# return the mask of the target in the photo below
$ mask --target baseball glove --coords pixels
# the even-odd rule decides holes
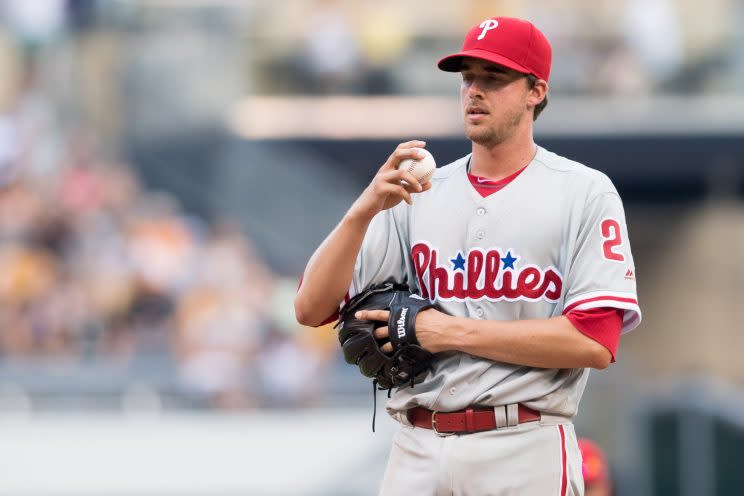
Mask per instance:
[[[415,325],[416,317],[419,312],[436,306],[423,298],[410,292],[406,286],[389,283],[382,283],[370,287],[353,297],[341,311],[338,325],[339,337],[346,363],[358,365],[362,374],[373,379],[380,389],[389,389],[409,384],[411,387],[422,380],[431,366],[433,354],[421,347],[415,336]],[[374,330],[387,324],[383,322],[357,319],[354,315],[358,310],[389,310],[388,337],[393,347],[392,354],[385,353],[380,349],[388,340],[377,340],[374,335]]]

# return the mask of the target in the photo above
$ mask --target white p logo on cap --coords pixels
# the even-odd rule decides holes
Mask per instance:
[[[479,41],[483,39],[486,35],[489,30],[495,29],[498,25],[498,21],[493,19],[489,19],[481,23],[479,27],[483,29],[477,39]]]

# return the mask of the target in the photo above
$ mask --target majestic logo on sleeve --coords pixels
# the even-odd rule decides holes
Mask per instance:
[[[522,300],[535,301],[544,299],[554,303],[560,298],[563,284],[563,277],[557,269],[551,266],[544,268],[529,264],[518,267],[520,258],[510,250],[505,252],[495,247],[490,249],[474,248],[467,253],[457,252],[455,257],[441,265],[438,249],[431,247],[427,242],[418,242],[411,249],[412,260],[422,294],[426,299],[447,301],[472,299],[471,300],[511,301]]]

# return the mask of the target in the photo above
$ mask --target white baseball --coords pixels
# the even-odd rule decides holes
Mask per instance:
[[[398,169],[402,169],[406,170],[414,176],[422,185],[426,183],[430,180],[436,169],[436,164],[433,156],[428,150],[421,148],[415,148],[424,154],[424,158],[415,160],[413,159],[405,159],[399,164]]]

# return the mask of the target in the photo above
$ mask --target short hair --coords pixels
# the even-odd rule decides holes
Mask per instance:
[[[548,97],[547,92],[542,101],[535,106],[533,117],[533,121],[535,121],[539,115],[544,109],[548,103]],[[531,74],[527,74],[527,78],[528,84],[530,89],[534,88],[538,79],[537,77]]]

